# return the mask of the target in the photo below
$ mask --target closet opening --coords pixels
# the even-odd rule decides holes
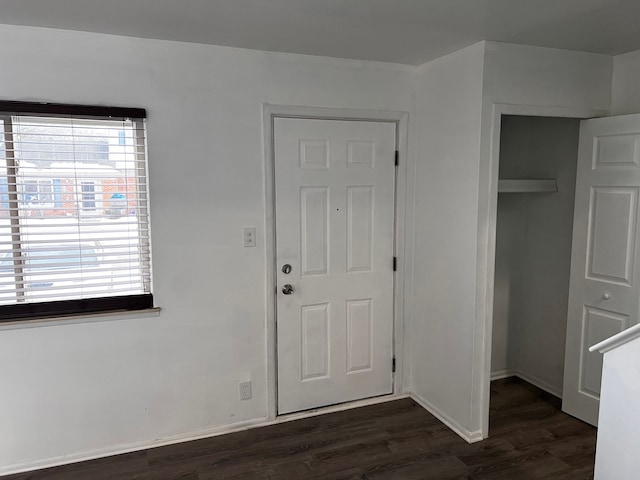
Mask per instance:
[[[518,422],[507,411],[517,397],[519,405],[523,398],[532,405],[526,414],[544,416],[552,408],[560,410],[563,384],[573,225],[576,172],[580,126],[580,119],[569,118],[502,115],[501,120],[493,311],[489,435],[495,429],[510,428],[507,422]]]

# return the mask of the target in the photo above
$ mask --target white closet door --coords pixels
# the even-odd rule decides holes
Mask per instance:
[[[283,414],[392,392],[393,273],[394,197],[395,171],[395,127],[394,123],[276,118],[274,124],[276,213],[277,286],[278,413]]]
[[[640,251],[638,239],[639,214],[638,203],[640,184],[640,114],[583,121],[581,126],[576,188],[570,288],[562,410],[593,425],[597,426],[602,366],[602,354],[588,352],[589,347],[637,323],[640,298]]]

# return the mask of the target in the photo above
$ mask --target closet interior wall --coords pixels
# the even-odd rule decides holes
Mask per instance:
[[[576,166],[580,122],[576,119],[516,116],[503,116],[501,130],[499,178],[504,179],[557,179],[558,193],[501,193],[498,198],[492,359],[492,379],[516,375],[560,397],[562,392],[568,298]]]

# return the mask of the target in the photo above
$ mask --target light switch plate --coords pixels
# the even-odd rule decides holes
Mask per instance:
[[[244,247],[255,247],[256,245],[256,227],[244,227],[243,230],[243,243]]]

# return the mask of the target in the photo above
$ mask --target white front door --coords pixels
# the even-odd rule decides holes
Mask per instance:
[[[395,156],[395,123],[309,119],[275,118],[274,124],[276,227],[278,394],[278,413],[281,414],[392,393],[393,320],[393,288]]]
[[[640,222],[638,204],[640,184],[640,114],[583,121],[581,127],[577,174],[566,349],[563,395],[563,411],[597,426],[602,366],[602,354],[588,352],[589,347],[637,323],[640,298],[640,246],[638,240]]]

